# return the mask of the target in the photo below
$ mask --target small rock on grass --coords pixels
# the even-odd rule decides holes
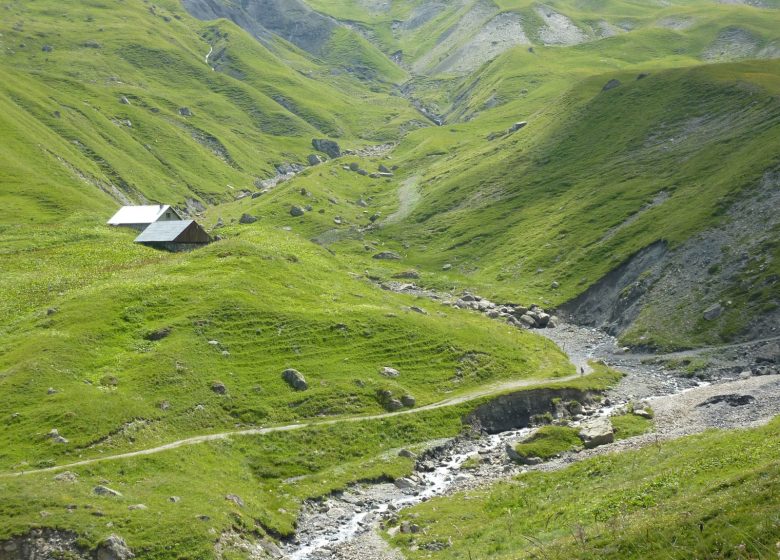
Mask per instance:
[[[117,535],[111,535],[103,541],[96,551],[96,556],[97,560],[129,560],[136,557],[135,556],[123,538]]]
[[[380,370],[380,374],[386,377],[391,378],[395,378],[399,377],[400,373],[399,371],[391,367],[384,367]]]
[[[94,488],[93,491],[94,494],[102,496],[115,497],[121,497],[122,495],[121,493],[106,486],[100,485]]]
[[[70,483],[76,483],[78,480],[78,475],[72,472],[68,471],[63,472],[58,474],[53,477],[53,480],[57,482]]]
[[[231,502],[240,507],[244,507],[244,502],[240,496],[233,494],[229,494],[225,496],[226,500]]]

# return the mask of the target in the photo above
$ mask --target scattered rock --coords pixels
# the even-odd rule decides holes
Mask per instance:
[[[398,454],[399,457],[409,458],[412,459],[416,459],[417,455],[411,451],[407,449],[401,449]]]
[[[298,206],[292,206],[290,210],[290,215],[293,217],[300,217],[304,215],[306,211],[302,208]]]
[[[181,498],[178,496],[172,496],[167,500],[172,503],[177,503],[181,501]]]
[[[236,505],[240,507],[244,507],[244,501],[238,496],[234,494],[229,494],[225,496],[225,500],[232,502]]]
[[[97,495],[103,496],[114,497],[121,497],[122,495],[121,493],[108,487],[102,485],[98,485],[93,489],[93,493]]]
[[[391,170],[384,165],[385,164],[380,164],[378,167],[378,171],[381,173],[391,173]]]
[[[46,314],[47,316],[51,316],[57,313],[58,312],[58,308],[54,307],[47,309]]]
[[[396,378],[400,375],[399,371],[393,368],[389,367],[384,367],[380,370],[380,374],[386,377],[391,378]]]
[[[221,382],[217,381],[214,381],[211,386],[211,390],[215,393],[219,395],[226,395],[227,393],[227,389],[225,385]]]
[[[385,407],[388,411],[393,412],[402,409],[404,406],[400,400],[396,398],[389,398],[385,403]]]
[[[450,264],[446,264],[442,266],[442,270],[444,271],[448,271],[452,269],[452,265]]]
[[[102,46],[98,41],[92,40],[87,40],[82,43],[83,47],[87,48],[98,49],[102,48]]]
[[[413,408],[416,404],[416,398],[410,395],[403,395],[401,398],[401,402],[404,407]]]
[[[521,129],[526,127],[528,123],[525,121],[521,121],[513,124],[510,128],[510,132],[515,132],[521,130]]]
[[[289,384],[293,388],[298,391],[304,391],[308,389],[308,385],[303,375],[298,371],[294,369],[286,369],[282,374],[283,380]]]
[[[148,510],[148,507],[144,504],[135,504],[128,506],[128,510],[131,511],[141,511]]]
[[[129,105],[131,104],[129,100],[126,96],[122,96],[119,98],[119,102],[124,105]]]
[[[605,84],[601,90],[605,92],[616,88],[622,85],[620,81],[616,79],[612,79]]]
[[[135,557],[135,556],[123,538],[117,535],[110,535],[99,546],[96,553],[97,560],[128,560]]]
[[[241,224],[250,224],[254,223],[258,221],[258,217],[245,213],[244,213],[239,220],[240,225]]]
[[[378,260],[400,260],[401,256],[394,252],[390,251],[384,251],[374,255],[372,258]]]
[[[169,336],[172,331],[172,327],[165,327],[148,333],[143,337],[149,341],[158,341],[163,339]]]
[[[755,354],[755,361],[762,363],[780,363],[780,344],[773,342],[762,346]]]
[[[710,321],[714,320],[720,317],[724,310],[723,306],[719,303],[718,303],[706,309],[703,313],[704,319]]]
[[[583,424],[580,429],[579,436],[582,441],[585,448],[590,449],[614,442],[614,432],[610,421],[608,417],[598,417],[590,420]]]
[[[633,412],[634,415],[640,417],[647,419],[651,419],[653,418],[653,414],[649,411],[645,409],[641,408],[643,409],[635,409]]]
[[[45,44],[47,45],[43,45],[41,49],[44,52],[51,52],[53,51],[53,47],[51,45]]]
[[[525,314],[520,317],[519,320],[521,324],[529,328],[532,328],[536,326],[536,321],[532,316]]]
[[[193,114],[189,108],[187,107],[181,107],[178,109],[178,113],[180,116],[189,117],[193,116]]]
[[[59,392],[55,389],[51,387],[50,386],[47,390],[47,394],[50,395],[52,395],[57,393]]]
[[[53,480],[57,482],[68,483],[74,483],[78,482],[78,474],[68,471],[63,472],[58,474],[53,477]]]
[[[404,477],[404,478],[395,479],[394,484],[398,489],[411,489],[416,487],[416,483],[409,478]]]
[[[337,158],[341,156],[341,151],[340,147],[338,143],[334,141],[326,139],[312,139],[312,145],[315,150],[322,152],[326,154],[331,158]]]
[[[320,156],[316,154],[311,154],[307,157],[307,161],[310,166],[316,166],[322,164],[325,160]]]
[[[555,282],[552,282],[551,287],[553,289],[557,289],[561,286],[560,285],[557,281],[553,281]]]
[[[420,273],[415,270],[409,270],[402,272],[398,273],[392,276],[392,278],[397,279],[420,279]]]
[[[415,306],[411,306],[409,309],[414,312],[424,315],[428,315],[427,311],[419,307]]]
[[[361,198],[356,201],[356,205],[362,208],[365,208],[369,206],[367,202]]]

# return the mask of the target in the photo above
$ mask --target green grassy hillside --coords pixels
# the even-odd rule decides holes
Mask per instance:
[[[334,137],[346,142],[394,140],[406,122],[418,118],[405,102],[379,93],[371,93],[346,76],[322,79],[326,71],[298,54],[282,61],[231,23],[204,24],[191,18],[176,2],[161,2],[156,7],[133,1],[113,7],[98,2],[73,5],[40,0],[6,7],[0,27],[4,49],[2,68],[5,76],[0,93],[4,137],[1,168],[3,223],[34,215],[38,221],[64,216],[75,209],[108,211],[120,201],[162,200],[184,207],[188,198],[208,205],[254,189],[254,181],[275,175],[277,164],[306,161],[313,137]]]
[[[556,377],[570,372],[561,355],[548,342],[479,316],[464,315],[454,327],[450,315],[431,306],[428,316],[409,310],[415,299],[383,292],[366,280],[350,276],[350,270],[319,247],[288,233],[252,226],[209,248],[191,254],[162,256],[154,250],[132,246],[133,233],[99,234],[72,242],[38,266],[36,275],[44,281],[80,259],[101,260],[115,272],[80,286],[77,278],[61,295],[43,299],[25,313],[10,309],[4,322],[0,383],[7,395],[5,409],[17,415],[4,433],[0,461],[6,468],[161,443],[193,434],[230,429],[236,424],[290,423],[301,419],[383,411],[375,393],[388,388],[398,397],[409,393],[422,406],[485,384],[506,379]],[[3,271],[3,286],[20,286],[31,263],[39,262],[46,249],[29,248],[14,254],[15,269]],[[311,387],[303,394],[290,389],[280,377],[287,367],[301,370]],[[53,427],[72,442],[67,445],[50,445],[45,436]],[[394,367],[403,373],[397,380],[380,376],[382,367]],[[150,334],[168,328],[171,333],[160,341],[149,341]],[[227,386],[227,397],[212,392],[214,381]],[[3,301],[13,300],[13,291],[3,295]]]
[[[115,531],[143,558],[237,558],[241,552],[217,550],[233,531],[252,541],[293,535],[301,502],[355,482],[407,475],[414,465],[397,450],[460,433],[463,416],[508,382],[550,384],[575,372],[562,352],[546,339],[478,314],[383,289],[382,282],[406,279],[455,296],[466,288],[494,300],[559,306],[583,294],[646,246],[663,246],[671,255],[720,232],[738,250],[704,242],[692,265],[712,276],[702,283],[685,276],[666,299],[650,294],[622,337],[627,343],[663,347],[701,346],[753,336],[747,323],[778,313],[779,242],[771,208],[780,174],[780,74],[777,0],[765,1],[765,8],[692,0],[652,5],[634,0],[401,2],[308,0],[309,5],[336,21],[317,49],[307,50],[281,35],[263,34],[261,42],[228,20],[198,21],[175,0],[62,2],[35,0],[4,5],[0,25],[0,295],[0,542],[37,526],[74,532],[87,549]],[[762,544],[771,530],[758,521],[764,510],[712,513],[743,490],[762,499],[773,491],[776,425],[737,435],[708,435],[664,448],[522,480],[540,501],[558,483],[578,490],[560,494],[561,524],[535,513],[523,522],[552,551],[578,556],[567,529],[575,522],[594,535],[590,556],[655,551],[669,541],[666,533],[647,538],[647,514],[713,520],[734,541],[737,531]],[[218,240],[202,250],[173,255],[133,244],[135,233],[103,225],[121,203],[167,202],[194,213]],[[479,506],[466,524],[442,501],[419,509],[425,520],[442,506],[442,524],[431,521],[430,539],[445,534],[448,520],[465,527],[447,554],[504,554],[504,523],[522,500],[509,485],[474,499]],[[313,138],[327,137],[356,152],[306,169],[273,187],[260,185],[284,163],[306,164]],[[708,511],[675,477],[650,480],[655,460],[667,471],[691,464],[696,485],[722,484]],[[605,543],[605,524],[626,511],[626,531],[611,550]],[[599,367],[596,374],[565,383],[602,389],[617,376]],[[697,542],[685,524],[685,552],[695,555],[720,545],[708,535]],[[295,392],[281,377],[287,367],[301,371],[309,389]],[[111,457],[204,436],[215,437],[138,456]],[[704,322],[699,306],[716,300],[725,306],[716,321]],[[416,403],[388,416],[385,391]],[[579,503],[577,512],[606,508],[609,519],[580,519],[564,501]],[[291,430],[221,437],[229,432],[286,426]],[[431,126],[415,107],[445,117],[443,126]],[[646,274],[618,294],[624,299],[650,281]],[[98,484],[116,488],[123,496],[96,496]],[[606,485],[619,488],[626,500],[608,501]],[[648,481],[628,481],[629,460]],[[684,454],[724,456],[716,466]],[[75,473],[77,482],[53,479],[64,469]],[[399,255],[393,261],[371,258],[385,250]],[[398,377],[381,375],[385,366],[399,370]],[[258,221],[240,225],[245,212]]]
[[[407,558],[550,558],[646,558],[650,557],[685,558],[770,558],[776,555],[777,525],[775,498],[780,480],[776,458],[780,443],[780,423],[776,420],[766,427],[738,433],[713,432],[644,449],[587,460],[559,471],[529,473],[490,489],[431,501],[402,513],[402,519],[412,520],[422,528],[421,535],[401,535],[394,539]],[[432,548],[431,543],[447,543]]]

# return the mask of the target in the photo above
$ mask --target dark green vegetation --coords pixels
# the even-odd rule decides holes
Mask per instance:
[[[404,535],[393,539],[409,558],[654,558],[774,558],[778,529],[776,498],[780,485],[777,455],[780,450],[780,420],[765,427],[737,433],[711,432],[630,452],[586,460],[554,473],[529,473],[485,491],[460,495],[447,500],[432,500],[403,513],[402,518],[415,514],[415,522],[423,528],[424,536]],[[449,543],[441,552],[424,546],[432,542]]]
[[[525,458],[538,457],[544,459],[548,459],[561,453],[575,448],[580,446],[581,442],[576,429],[566,426],[546,426],[541,428],[529,438],[515,446],[515,450],[520,456]]]
[[[688,0],[657,7],[634,1],[550,1],[546,7],[524,0],[435,4],[420,0],[389,3],[311,0],[307,4],[336,20],[315,45],[264,33],[258,42],[232,22],[195,20],[176,0],[74,1],[33,0],[0,5],[0,392],[0,541],[35,526],[74,530],[91,546],[113,531],[122,534],[137,554],[152,558],[215,557],[215,541],[231,530],[256,537],[290,535],[302,500],[363,480],[408,475],[413,465],[396,450],[461,432],[461,418],[509,381],[600,388],[616,381],[613,371],[561,383],[574,369],[550,342],[477,314],[380,289],[379,284],[414,268],[422,285],[455,293],[464,288],[496,300],[556,306],[581,294],[641,249],[661,240],[673,252],[704,232],[734,224],[733,206],[774,185],[780,135],[780,75],[777,0],[762,8]],[[696,465],[718,485],[705,518],[724,525],[721,542],[708,534],[680,549],[696,556],[741,542],[765,542],[764,498],[775,478],[767,460],[777,425],[733,438],[711,435],[686,443],[701,461],[674,461],[675,444],[634,457],[661,460],[655,474],[672,483],[635,488],[621,458],[588,463],[590,471],[527,477],[549,490],[561,476],[560,515],[551,520],[539,510],[527,519],[528,531],[573,557],[580,552],[564,535],[578,522],[587,532],[587,554],[652,554],[667,538],[642,542],[650,510],[671,517],[709,507],[673,484],[680,465]],[[648,300],[624,334],[626,342],[671,347],[708,344],[747,337],[750,318],[777,312],[779,268],[777,226],[766,231],[741,230],[732,243],[749,256],[736,272],[715,259],[701,267],[716,281],[685,285],[668,300]],[[134,233],[103,226],[120,203],[166,202],[195,215],[224,239],[198,252],[173,255],[133,245]],[[55,471],[15,477],[8,475],[164,445],[180,439],[252,428],[341,420],[345,422],[207,442],[142,456],[73,467],[79,483],[54,482]],[[473,523],[491,523],[498,545],[464,529],[477,558],[513,541],[498,532],[522,510],[513,489]],[[316,165],[273,187],[264,182],[289,163],[306,165],[313,139],[328,137],[350,150],[392,144]],[[385,412],[377,392],[414,396],[417,408],[453,399],[452,406],[378,419],[351,420]],[[544,457],[570,447],[573,435],[563,428],[545,428],[532,451]],[[579,514],[598,510],[628,524],[613,552],[601,545],[607,520]],[[719,318],[706,323],[680,292],[698,301],[730,301]],[[615,418],[618,438],[645,432],[647,420]],[[286,367],[301,370],[310,389],[296,393],[280,377]],[[397,166],[392,177],[371,178],[343,168],[351,162],[369,172]],[[764,433],[763,444],[743,453],[743,471],[729,457]],[[102,483],[121,491],[122,498],[96,497],[91,490]],[[716,513],[734,494],[746,508]],[[401,260],[370,259],[379,251],[395,251]],[[260,218],[250,226],[235,223],[244,212]],[[397,379],[379,375],[383,366],[401,371]],[[302,217],[291,217],[291,206],[310,207]],[[724,462],[700,463],[723,452]],[[564,34],[567,21],[581,33]],[[610,498],[611,484],[625,490]],[[48,436],[55,428],[66,444]],[[601,91],[612,78],[621,85]]]

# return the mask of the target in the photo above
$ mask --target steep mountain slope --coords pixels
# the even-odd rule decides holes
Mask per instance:
[[[659,72],[638,81],[635,75],[618,75],[624,84],[608,91],[600,91],[611,75],[584,81],[577,89],[534,116],[525,129],[455,157],[445,156],[424,175],[421,202],[402,226],[389,225],[386,232],[420,248],[408,250],[411,263],[452,263],[456,270],[504,295],[561,303],[573,297],[640,250],[662,240],[675,250],[684,246],[707,261],[705,268],[729,270],[726,277],[711,274],[708,292],[698,293],[703,279],[680,279],[682,292],[693,290],[694,298],[683,306],[680,292],[655,320],[652,333],[639,329],[629,337],[631,341],[696,343],[728,340],[748,327],[752,316],[773,309],[777,299],[775,246],[777,231],[776,217],[752,221],[749,216],[760,208],[773,207],[778,161],[775,147],[780,136],[780,106],[778,100],[777,62]],[[721,233],[724,245],[740,244],[746,256],[735,269],[725,265],[733,257],[691,238],[711,228],[726,232],[735,223],[731,236]],[[658,278],[649,279],[630,297],[622,290],[640,279],[643,269],[616,287],[607,308],[624,297],[623,311]],[[716,321],[705,321],[701,313],[720,300],[734,305]],[[765,263],[760,273],[752,272],[751,259]],[[411,142],[405,145],[415,157],[421,156]],[[630,315],[616,331],[622,332],[631,320]],[[673,327],[668,324],[671,314],[679,315]],[[753,289],[745,290],[745,273]]]
[[[284,62],[231,24],[200,25],[173,2],[163,2],[154,7],[136,1],[110,7],[101,5],[63,6],[50,2],[40,1],[8,6],[0,25],[4,44],[1,124],[4,131],[2,193],[3,223],[21,215],[52,218],[77,209],[108,211],[120,201],[166,201],[194,209],[254,189],[253,182],[275,175],[277,165],[292,162],[305,163],[313,137],[366,138],[377,141],[396,139],[406,123],[418,119],[403,101],[366,91],[347,79],[305,76],[327,72],[301,56],[287,56]]]

